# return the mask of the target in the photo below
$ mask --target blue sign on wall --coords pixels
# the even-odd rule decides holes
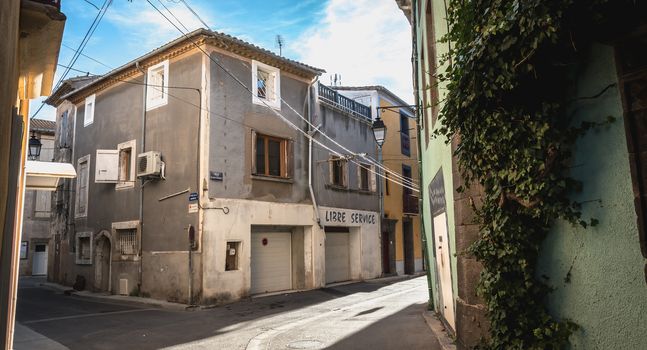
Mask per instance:
[[[189,197],[189,201],[198,201],[198,194],[197,192],[193,192],[191,193],[190,193]]]

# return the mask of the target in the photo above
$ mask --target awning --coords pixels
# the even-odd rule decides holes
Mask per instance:
[[[47,190],[52,191],[56,190],[59,178],[76,178],[76,172],[72,164],[68,163],[33,161],[26,161],[26,189],[33,190]]]

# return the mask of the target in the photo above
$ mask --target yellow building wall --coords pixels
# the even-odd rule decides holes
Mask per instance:
[[[393,109],[381,109],[380,116],[387,128],[386,139],[382,149],[383,162],[384,166],[396,173],[402,175],[402,164],[407,165],[411,167],[411,174],[413,182],[418,184],[418,166],[416,122],[413,118],[409,118],[410,156],[403,155],[401,149],[400,124],[400,116],[399,109],[395,108]],[[403,188],[399,185],[389,181],[388,185],[386,184],[387,180],[382,179],[382,187],[384,191],[384,213],[388,218],[398,220],[395,232],[395,257],[396,261],[404,261],[404,256],[403,233],[402,220],[404,216],[403,209]],[[414,259],[423,259],[421,227],[419,215],[411,215],[413,229],[414,251]],[[380,107],[388,107],[393,105],[384,99],[380,99]],[[394,176],[388,175],[390,179],[402,182]],[[419,193],[414,191],[413,196],[419,196]],[[389,190],[387,195],[387,185]]]

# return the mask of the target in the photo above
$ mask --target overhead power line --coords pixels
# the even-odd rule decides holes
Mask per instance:
[[[323,132],[320,131],[321,134],[343,150],[355,157],[360,157],[374,165],[378,168],[392,175],[402,181],[414,187],[418,186],[413,180],[402,175],[386,167],[371,157],[352,151],[340,144]],[[281,98],[279,99],[285,104],[298,116],[303,120],[312,128],[316,128],[310,121],[305,118],[286,101]],[[174,15],[170,9],[163,4],[161,0],[157,0],[175,20],[179,22],[181,26],[185,28],[185,30],[189,31],[187,27]],[[169,23],[173,24],[170,20],[159,11],[151,2],[147,0],[151,6],[153,6]],[[175,25],[173,26],[184,36],[188,39],[188,36]],[[213,60],[204,50],[200,50],[206,55],[213,61]],[[253,94],[253,92],[241,83],[243,87]],[[183,0],[178,0],[185,3],[186,7],[191,7]],[[223,67],[222,67],[229,75],[234,76]],[[194,11],[190,9],[192,13],[193,13],[201,20]],[[247,69],[251,67],[246,65]]]
[[[101,20],[107,11],[113,0],[105,0],[101,8],[95,17],[91,25],[86,32],[80,44],[75,53],[68,64],[66,69],[58,80],[54,86],[53,90],[57,89],[67,76],[76,62],[92,36],[99,24]],[[45,105],[44,100],[36,111],[31,117],[31,119],[35,118]]]
[[[280,113],[267,104],[264,100],[261,100],[265,107],[293,128],[304,135],[307,138],[320,145],[339,157],[342,157],[354,164],[360,166],[362,165],[353,159],[361,157],[375,166],[397,177],[401,178],[405,183],[400,183],[369,168],[370,172],[378,176],[419,193],[419,190],[411,180],[399,174],[366,156],[356,152],[351,151],[324,133],[320,132],[325,137],[335,144],[336,146],[349,153],[351,157],[343,155],[315,139],[306,132],[302,130]],[[150,0],[146,0],[149,4],[184,36],[188,40],[206,56],[253,96],[253,91],[249,88],[226,68],[223,66],[196,43],[174,23],[156,6]],[[281,99],[283,103],[305,122],[314,127],[311,123],[290,105],[285,100]],[[157,0],[171,15],[177,19],[167,7],[163,4],[161,0]],[[186,28],[182,23],[181,25]]]

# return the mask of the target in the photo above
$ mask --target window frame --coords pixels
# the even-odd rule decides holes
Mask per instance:
[[[252,59],[252,85],[253,103],[262,106],[268,105],[277,110],[281,110],[281,98],[280,69]],[[260,97],[258,95],[258,71],[261,70],[269,75],[273,80],[273,84],[274,98]]]
[[[88,202],[89,184],[91,161],[91,155],[89,154],[84,156],[77,159],[77,174],[79,174],[76,179],[76,183],[75,210],[75,218],[87,217],[88,211]],[[81,186],[80,182],[81,178],[80,174],[81,168],[81,163],[87,163],[86,170],[87,174],[85,177],[85,189],[84,193],[81,193]],[[80,212],[79,203],[82,195],[84,197],[85,203],[84,210]]]
[[[20,255],[20,260],[28,260],[29,258],[29,241],[23,240],[22,242],[21,240]]]
[[[134,188],[136,176],[136,160],[137,156],[136,147],[136,140],[131,140],[118,144],[117,148],[118,152],[118,181],[115,186],[116,189],[121,189]],[[129,168],[130,172],[125,180],[122,178],[122,151],[126,150],[130,148],[130,161]]]
[[[141,246],[141,233],[140,222],[137,220],[131,220],[133,221],[113,222],[111,226],[112,236],[114,239],[115,244],[114,251],[118,253],[122,260],[134,260],[140,258]],[[121,231],[132,231],[133,229],[135,232],[135,245],[133,254],[123,254],[121,248]]]
[[[329,165],[329,177],[330,185],[335,187],[342,188],[349,188],[348,179],[348,161],[342,157],[335,155],[331,154],[328,159]],[[338,161],[341,165],[341,176],[340,178],[342,182],[341,184],[335,182],[334,170]]]
[[[292,140],[276,136],[253,132],[252,143],[252,169],[251,174],[254,176],[267,178],[288,180],[292,179],[292,171],[291,167],[293,162],[290,160],[293,156],[292,152]],[[278,141],[280,145],[279,157],[280,175],[271,175],[269,172],[269,155],[268,148],[270,140]],[[258,152],[257,145],[259,139],[264,139],[264,162],[263,164],[264,172],[260,173],[258,170]]]
[[[411,157],[411,141],[409,127],[410,129],[410,118],[404,113],[400,110],[399,115],[400,119],[399,120],[400,129],[399,131],[400,137],[401,153],[406,156]],[[407,146],[405,149],[405,139]],[[404,121],[406,125],[403,125],[403,121]]]
[[[225,264],[224,271],[228,272],[229,271],[240,271],[241,269],[240,259],[243,242],[239,240],[227,240],[226,243],[225,260]],[[229,249],[236,249],[234,256],[235,262],[233,268],[227,268],[231,265],[228,265],[228,259],[231,255],[229,253]],[[234,245],[235,248],[231,248],[230,245]]]
[[[148,111],[164,106],[168,104],[168,98],[169,74],[169,60],[165,60],[148,68],[147,71],[147,78],[146,101],[146,111]],[[157,73],[161,71],[163,72],[162,84],[161,82],[162,87],[152,85],[158,85],[151,83],[153,75]],[[151,92],[152,91],[156,91],[161,92],[161,98],[153,98]]]
[[[93,233],[88,231],[82,232],[76,232],[75,239],[75,244],[76,248],[75,255],[75,263],[78,265],[92,265],[93,255]],[[81,257],[82,251],[81,243],[81,239],[85,239],[85,238],[89,239],[89,257],[84,257],[86,258]]]
[[[375,181],[371,181],[373,180],[372,176],[375,176],[374,171],[374,165],[369,164],[365,163],[360,163],[357,165],[358,177],[358,188],[360,191],[371,192],[376,192],[377,190]],[[367,173],[366,174],[366,183],[364,183],[363,172]]]
[[[84,117],[83,121],[84,123],[84,127],[86,127],[94,123],[94,117],[96,109],[96,94],[93,94],[85,98]],[[92,105],[91,113],[88,113],[88,105]]]

